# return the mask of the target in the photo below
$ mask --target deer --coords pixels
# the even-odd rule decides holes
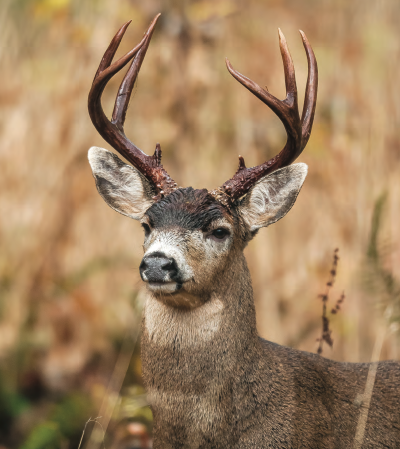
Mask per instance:
[[[243,250],[261,228],[270,226],[286,215],[294,204],[306,177],[308,168],[304,163],[292,164],[302,152],[309,140],[315,113],[318,82],[318,70],[315,55],[304,32],[300,32],[308,63],[308,74],[303,111],[300,118],[294,65],[284,36],[279,29],[279,41],[285,76],[286,98],[280,101],[268,91],[234,69],[227,58],[226,65],[231,75],[273,111],[284,125],[287,135],[286,144],[279,154],[258,166],[247,168],[243,158],[239,155],[239,166],[234,176],[215,190],[182,188],[169,176],[161,163],[161,148],[158,143],[152,156],[145,154],[125,136],[124,123],[131,94],[158,19],[157,15],[137,46],[112,64],[114,56],[130,22],[125,23],[113,38],[100,63],[88,97],[89,115],[100,136],[131,164],[126,164],[114,153],[98,147],[90,148],[88,157],[99,194],[112,209],[141,223],[144,231],[144,255],[138,270],[146,286],[146,298],[143,312],[141,336],[142,375],[154,420],[153,443],[155,449],[180,448],[299,448],[400,447],[400,363],[395,361],[384,361],[376,364],[335,362],[319,355],[285,347],[263,339],[258,335],[251,278]],[[101,96],[108,81],[132,60],[119,88],[111,120],[106,117],[101,105]],[[363,394],[372,367],[375,371],[372,397],[368,398]]]

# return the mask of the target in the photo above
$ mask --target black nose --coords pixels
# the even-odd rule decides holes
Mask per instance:
[[[139,268],[142,280],[150,282],[163,282],[172,281],[176,277],[178,272],[178,268],[176,262],[173,258],[168,258],[162,253],[155,253],[147,256],[143,258]]]

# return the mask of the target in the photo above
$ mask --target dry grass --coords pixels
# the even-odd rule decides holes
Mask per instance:
[[[384,240],[391,242],[385,263],[394,277],[400,278],[400,136],[400,110],[397,94],[400,67],[398,30],[400,3],[393,1],[258,1],[254,0],[138,1],[8,0],[0,5],[0,162],[2,166],[0,208],[0,350],[2,387],[28,402],[11,413],[10,427],[0,429],[0,441],[10,445],[26,437],[44,416],[49,417],[48,406],[73,391],[85,392],[96,409],[101,400],[124,333],[137,318],[133,304],[140,288],[138,268],[141,256],[142,232],[139,225],[111,211],[97,194],[86,157],[90,145],[107,146],[94,130],[87,113],[86,98],[98,63],[112,35],[125,20],[134,19],[120,50],[121,54],[138,41],[153,15],[163,13],[146,58],[126,122],[127,135],[144,151],[153,152],[156,141],[161,143],[168,172],[182,185],[213,188],[228,179],[236,169],[238,153],[243,155],[248,165],[254,165],[278,152],[285,140],[284,129],[272,112],[229,76],[223,62],[227,55],[235,67],[282,98],[284,94],[284,81],[276,28],[284,31],[294,59],[301,98],[307,74],[306,58],[297,29],[305,30],[319,62],[320,88],[314,131],[301,160],[309,164],[309,175],[295,207],[285,219],[259,234],[246,251],[254,282],[259,332],[264,338],[316,352],[321,310],[316,297],[329,269],[330,254],[335,247],[341,248],[341,266],[336,283],[346,292],[346,304],[332,323],[336,344],[323,355],[339,360],[369,361],[376,336],[385,322],[375,308],[379,298],[366,295],[360,274],[367,250],[372,213],[377,196],[388,191],[385,218],[381,231]],[[383,342],[381,358],[398,358],[398,337],[391,332]],[[140,362],[136,356],[128,371],[127,382],[139,382]],[[117,80],[105,92],[105,108],[110,111],[117,86]],[[44,392],[39,402],[31,398],[40,386]],[[89,414],[81,419],[78,437]]]

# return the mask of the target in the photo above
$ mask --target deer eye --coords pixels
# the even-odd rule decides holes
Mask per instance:
[[[149,234],[150,234],[151,230],[149,226],[150,225],[145,224],[147,223],[142,223],[142,226],[144,230],[146,238]]]
[[[228,230],[224,228],[218,228],[214,230],[211,235],[212,235],[213,239],[219,241],[225,240],[229,235],[230,234]]]

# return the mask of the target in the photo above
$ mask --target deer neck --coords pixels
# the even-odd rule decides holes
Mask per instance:
[[[228,268],[208,300],[201,306],[191,310],[181,310],[168,306],[151,296],[147,298],[144,311],[142,334],[142,359],[143,377],[154,418],[154,447],[181,447],[180,443],[183,437],[186,442],[182,447],[186,447],[190,440],[190,447],[201,447],[204,435],[211,440],[222,441],[227,438],[233,438],[225,423],[234,412],[237,399],[245,394],[240,376],[253,370],[257,363],[261,351],[256,329],[256,322],[251,279],[244,255],[241,253],[231,259],[235,261]],[[164,446],[158,444],[162,441]]]
[[[258,340],[256,329],[256,321],[252,287],[250,275],[244,255],[240,253],[238,257],[234,258],[235,262],[228,267],[224,274],[215,284],[215,288],[208,299],[204,304],[193,309],[187,310],[172,307],[155,298],[150,293],[147,297],[144,311],[143,330],[142,337],[143,343],[152,345],[152,351],[158,348],[162,351],[168,349],[173,350],[174,354],[196,351],[205,351],[210,358],[219,356],[219,351],[234,345],[236,355],[242,344],[248,349],[249,342]]]
[[[206,434],[215,439],[227,438],[226,420],[234,413],[236,400],[233,396],[241,397],[246,393],[241,391],[245,383],[239,378],[247,373],[254,371],[261,354],[259,339],[257,335],[255,313],[251,281],[244,255],[242,253],[226,273],[223,281],[219,282],[210,298],[204,305],[189,311],[184,311],[170,307],[149,296],[145,306],[142,337],[142,359],[143,377],[154,416],[155,440],[171,441],[171,447],[178,447],[174,438],[184,434],[192,442],[200,441]]]

